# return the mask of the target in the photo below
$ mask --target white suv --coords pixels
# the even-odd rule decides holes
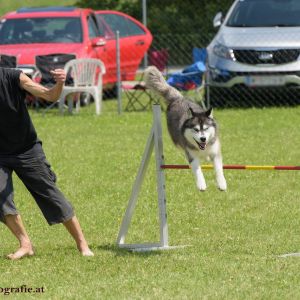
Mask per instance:
[[[300,4],[300,0],[235,0],[225,18],[219,12],[214,19],[214,27],[220,26],[220,29],[207,48],[208,53],[207,70],[207,82],[206,95],[211,105],[216,107],[283,105],[289,105],[300,104]]]

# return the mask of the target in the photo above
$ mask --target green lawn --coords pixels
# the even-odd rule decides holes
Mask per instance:
[[[49,227],[29,194],[17,178],[15,178],[15,201],[21,213],[36,250],[36,256],[13,262],[5,259],[6,254],[16,249],[17,243],[4,225],[0,226],[1,245],[0,250],[0,288],[25,286],[36,288],[44,287],[44,293],[37,296],[46,299],[300,299],[300,258],[279,258],[280,254],[300,251],[300,239],[299,230],[300,208],[299,171],[265,171],[225,170],[228,186],[228,192],[219,192],[214,183],[213,171],[205,171],[208,187],[206,192],[200,193],[196,189],[190,170],[166,170],[166,188],[170,245],[191,245],[186,248],[161,252],[143,253],[133,253],[118,249],[115,244],[121,221],[124,214],[152,122],[152,112],[138,112],[118,114],[116,101],[104,101],[103,114],[99,118],[94,115],[94,106],[85,108],[77,115],[61,117],[55,109],[44,117],[39,113],[31,112],[34,123],[44,146],[48,158],[58,176],[58,185],[73,204],[90,245],[95,254],[93,258],[82,258],[75,249],[73,241],[61,225]],[[224,164],[299,165],[299,108],[285,109],[216,110],[214,114],[220,124]],[[126,242],[153,242],[159,239],[155,177],[155,164],[152,158]],[[163,117],[165,163],[185,163],[184,157],[172,144],[166,130],[165,117]],[[32,293],[12,294],[12,297],[21,299],[32,298]]]

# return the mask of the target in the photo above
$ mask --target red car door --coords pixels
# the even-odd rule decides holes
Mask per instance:
[[[92,15],[87,16],[86,21],[88,36],[90,46],[93,52],[93,56],[101,60],[104,64],[106,69],[106,73],[103,77],[103,81],[106,87],[112,86],[116,83],[117,79],[116,72],[116,62],[112,58],[116,56],[115,45],[111,40],[106,40],[105,35],[103,29],[99,29],[94,14],[90,14]]]
[[[143,58],[150,46],[152,41],[152,36],[149,30],[141,23],[135,19],[123,13],[115,11],[95,11],[98,27],[103,28],[107,44],[112,47],[116,47],[116,31],[119,31],[120,43],[121,76],[123,80],[134,80],[136,72]],[[111,57],[106,58],[112,62],[116,63],[116,49],[111,52]]]

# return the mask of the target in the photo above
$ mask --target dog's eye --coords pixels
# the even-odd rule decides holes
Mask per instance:
[[[193,129],[196,133],[200,132],[200,129],[196,127],[193,128]]]

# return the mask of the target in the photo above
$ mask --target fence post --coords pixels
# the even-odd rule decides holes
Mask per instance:
[[[121,80],[121,71],[120,52],[120,46],[119,35],[119,31],[116,31],[116,55],[117,73],[117,90],[118,108],[118,114],[121,114],[122,112],[122,99]]]
[[[147,26],[147,0],[142,0],[142,8],[143,20],[143,24],[146,28]],[[148,65],[148,57],[147,53],[145,53],[144,60],[144,67],[145,69]]]

